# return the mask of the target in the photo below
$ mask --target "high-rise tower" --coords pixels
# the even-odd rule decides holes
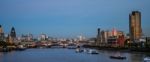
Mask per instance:
[[[129,27],[130,37],[131,41],[135,41],[140,39],[142,34],[141,21],[141,12],[137,11],[133,11],[130,15],[129,13]]]
[[[15,29],[13,26],[10,33],[10,35],[13,39],[16,38],[16,34]]]
[[[100,32],[100,28],[98,28],[97,31],[97,35],[96,46],[100,46],[101,38]]]

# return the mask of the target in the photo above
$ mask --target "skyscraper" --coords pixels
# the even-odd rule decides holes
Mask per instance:
[[[14,40],[16,38],[16,34],[15,29],[13,26],[10,33],[10,35]]]
[[[108,35],[109,32],[107,31],[102,30],[101,33],[101,43],[106,44],[107,43]]]
[[[129,27],[130,37],[131,41],[135,41],[140,39],[142,34],[141,21],[141,12],[137,11],[133,11],[130,15],[129,13]]]
[[[96,46],[100,46],[101,38],[100,32],[100,28],[98,28],[97,31],[97,35]]]

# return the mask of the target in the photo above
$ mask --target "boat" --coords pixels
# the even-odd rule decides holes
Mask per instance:
[[[16,49],[18,51],[22,51],[27,50],[25,49],[27,48],[22,45],[18,45]]]
[[[76,53],[80,53],[84,52],[84,50],[79,48],[76,48]]]
[[[86,53],[91,54],[100,54],[95,50],[91,50],[93,49],[87,51],[89,52]]]
[[[88,50],[87,49],[83,49],[83,52],[87,52]]]
[[[110,56],[111,59],[119,59],[122,60],[127,58],[125,56],[121,56],[120,52],[118,52],[114,55]]]
[[[121,59],[122,60],[127,58],[123,56],[110,56],[110,58],[115,59]]]
[[[145,57],[144,60],[144,62],[150,62],[150,57]]]

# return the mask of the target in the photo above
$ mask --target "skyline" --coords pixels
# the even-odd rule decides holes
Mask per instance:
[[[116,1],[100,0],[91,1],[89,0],[81,0],[83,1],[78,0],[74,1],[66,0],[60,1],[62,0],[54,0],[56,1],[50,0],[52,1],[46,0],[42,1],[38,0],[24,1],[26,0],[18,0],[8,1],[4,0],[6,1],[0,1],[0,9],[1,7],[0,14],[0,25],[2,25],[3,29],[4,32],[8,34],[9,33],[10,33],[11,28],[14,27],[17,35],[32,33],[34,35],[38,35],[43,33],[53,37],[64,37],[66,38],[71,37],[75,37],[79,35],[82,35],[86,37],[96,37],[97,33],[97,28],[101,28],[101,30],[112,30],[113,28],[117,28],[115,29],[123,31],[126,33],[130,32],[129,31],[129,14],[133,11],[140,11],[141,13],[142,30],[143,32],[146,36],[150,36],[150,29],[148,25],[150,23],[149,19],[150,13],[149,14],[150,8],[147,6],[150,6],[150,1],[145,0],[139,1],[141,0],[135,1],[126,1],[114,0]]]

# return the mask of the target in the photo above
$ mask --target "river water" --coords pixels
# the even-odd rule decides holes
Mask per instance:
[[[112,55],[113,55],[117,52],[113,51],[107,51],[99,50],[99,54],[96,55],[84,53],[76,53],[74,49],[57,48],[39,49],[41,48],[37,49],[39,48],[35,49],[28,49],[24,51],[20,51],[4,52],[0,52],[0,62],[143,62],[143,58],[146,56],[145,53],[139,53],[131,52],[133,53],[129,52],[131,53],[125,52],[121,52],[119,53],[123,56],[125,56],[128,58],[124,60],[112,59],[108,57]]]

